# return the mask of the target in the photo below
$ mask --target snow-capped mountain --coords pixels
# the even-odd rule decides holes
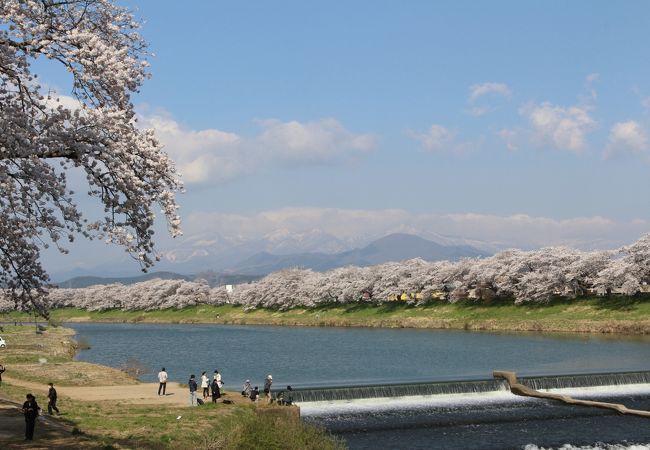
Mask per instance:
[[[463,256],[478,256],[492,253],[491,249],[477,248],[459,239],[446,238],[434,233],[428,234],[409,229],[412,233],[399,232],[387,234],[393,238],[386,240],[386,235],[378,236],[360,236],[346,240],[338,238],[319,229],[314,229],[298,233],[285,229],[278,229],[259,238],[246,239],[242,236],[227,237],[216,234],[197,236],[180,241],[176,247],[163,252],[163,259],[155,269],[189,273],[206,270],[252,274],[266,273],[283,267],[302,266],[322,270],[349,264],[365,265],[417,257],[432,260],[448,258],[453,259]],[[373,249],[369,257],[369,249]]]
[[[364,235],[340,238],[319,229],[296,232],[283,228],[278,229],[261,236],[229,235],[208,232],[177,239],[174,246],[160,251],[162,258],[154,267],[153,271],[168,271],[183,274],[194,274],[207,271],[233,274],[237,273],[259,275],[283,268],[299,266],[322,270],[345,265],[367,265],[390,261],[397,261],[417,257],[430,260],[492,254],[495,250],[485,245],[471,245],[466,241],[410,228],[401,227],[393,232],[380,235]],[[90,270],[77,270],[55,273],[57,279],[64,279],[79,275],[130,276],[139,273],[139,266],[108,260]],[[385,236],[393,236],[388,241]]]

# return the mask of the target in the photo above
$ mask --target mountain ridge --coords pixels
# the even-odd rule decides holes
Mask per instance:
[[[236,264],[229,271],[240,274],[266,274],[289,267],[301,267],[319,271],[324,271],[343,266],[353,265],[362,267],[394,261],[400,261],[416,258],[421,258],[428,261],[451,260],[456,260],[463,257],[482,257],[488,254],[468,245],[442,245],[414,235],[402,233],[393,233],[374,241],[364,247],[333,254],[328,254],[320,252],[308,252],[286,255],[278,255],[267,252],[260,252]]]
[[[364,246],[336,253],[314,252],[298,252],[286,254],[279,254],[266,251],[250,252],[243,258],[236,258],[230,253],[220,255],[217,265],[212,263],[216,256],[201,256],[199,270],[183,270],[184,264],[175,265],[169,263],[163,266],[166,270],[133,276],[115,276],[105,277],[88,274],[73,277],[55,284],[61,287],[81,288],[99,284],[110,284],[114,283],[131,284],[156,278],[192,280],[203,279],[211,286],[253,281],[273,272],[287,268],[298,267],[321,271],[325,271],[340,267],[352,265],[362,267],[390,262],[396,262],[416,258],[421,258],[428,261],[455,260],[464,257],[482,257],[490,254],[471,246],[459,244],[441,244],[409,233],[393,233],[372,241]],[[180,270],[188,274],[183,275]]]

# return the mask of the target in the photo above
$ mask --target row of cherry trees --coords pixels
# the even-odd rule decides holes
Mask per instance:
[[[203,281],[164,280],[156,279],[133,285],[100,285],[82,289],[52,289],[47,300],[47,307],[77,307],[90,310],[121,309],[155,309],[180,308],[200,304],[233,304],[251,308],[261,307],[286,309],[297,306],[312,307],[328,303],[346,303],[364,301],[379,303],[388,301],[403,293],[412,294],[407,301],[413,303],[423,303],[431,301],[457,301],[461,300],[488,301],[496,297],[511,298],[517,303],[546,301],[554,297],[574,297],[589,294],[617,293],[632,295],[644,290],[650,280],[650,235],[646,235],[631,246],[612,251],[584,252],[564,247],[552,247],[534,251],[507,250],[484,259],[466,259],[456,262],[427,262],[420,259],[388,263],[364,268],[354,267],[338,268],[324,273],[301,269],[288,269],[273,273],[256,282],[236,286],[231,294],[223,287],[211,288]],[[0,300],[0,309],[11,309],[15,305],[8,300]]]
[[[323,303],[345,303],[359,301],[365,292],[371,295],[369,301],[384,302],[402,293],[413,294],[407,301],[421,303],[438,300],[453,302],[470,298],[479,301],[488,301],[496,297],[511,298],[518,304],[529,302],[543,302],[555,297],[574,297],[589,294],[617,293],[631,295],[644,291],[650,279],[650,235],[646,235],[631,246],[613,251],[584,252],[564,247],[553,247],[532,251],[508,250],[484,259],[466,259],[456,262],[428,262],[418,259],[397,263],[388,263],[364,268],[346,267],[322,273],[298,269],[286,270],[272,274],[255,283],[239,286],[229,298],[231,302],[253,307],[268,307],[289,308],[293,306],[313,307]],[[213,301],[220,302],[226,301],[225,294],[213,295]]]

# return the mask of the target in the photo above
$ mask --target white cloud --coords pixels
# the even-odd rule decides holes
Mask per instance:
[[[82,105],[80,101],[74,97],[65,95],[58,95],[55,91],[51,91],[45,94],[46,99],[45,103],[48,108],[55,109],[61,106],[66,109],[73,111],[80,109]]]
[[[585,106],[574,106],[564,107],[545,102],[539,105],[529,104],[520,109],[520,113],[528,118],[532,128],[533,138],[537,143],[551,145],[557,149],[580,152],[587,146],[586,138],[588,133],[595,128],[596,123],[589,114],[589,108]]]
[[[608,158],[629,153],[641,154],[648,150],[648,136],[646,131],[642,124],[633,120],[616,123],[611,129],[608,143],[603,157]]]
[[[377,139],[374,135],[350,133],[338,120],[329,118],[316,121],[303,123],[295,121],[285,122],[272,119],[258,122],[262,129],[257,136],[244,136],[216,129],[194,130],[180,124],[167,113],[159,113],[140,116],[140,122],[143,126],[153,128],[166,150],[175,161],[186,183],[222,182],[237,176],[252,173],[270,165],[321,164],[339,163],[372,150],[376,144]]]
[[[519,146],[518,141],[520,133],[517,130],[505,128],[500,130],[497,134],[505,143],[508,150],[513,151],[518,150]]]
[[[478,99],[483,96],[491,94],[502,96],[507,98],[511,97],[512,93],[510,89],[506,84],[502,83],[490,82],[484,83],[471,85],[469,89],[468,100],[471,103],[475,102]]]
[[[585,78],[585,81],[588,83],[592,83],[600,79],[600,74],[598,73],[590,73],[592,74],[588,74]]]
[[[426,132],[422,133],[412,130],[406,130],[406,136],[419,142],[425,150],[435,153],[455,153],[460,154],[469,151],[481,143],[475,142],[461,142],[456,139],[456,132],[444,126],[437,124],[433,124]]]
[[[347,242],[362,242],[396,232],[407,232],[434,239],[444,236],[446,242],[465,242],[491,249],[516,248],[536,248],[553,245],[566,245],[585,249],[602,248],[613,248],[633,242],[650,229],[650,223],[639,219],[628,222],[619,222],[600,216],[560,219],[524,214],[516,214],[504,216],[472,213],[436,214],[416,214],[402,209],[364,210],[329,208],[285,208],[252,214],[196,213],[188,215],[184,226],[187,236],[217,233],[222,236],[238,236],[244,239],[259,238],[279,230],[294,233],[303,233],[315,230],[320,230]]]
[[[433,124],[426,133],[419,133],[412,130],[407,131],[407,136],[420,142],[421,145],[427,150],[434,152],[438,152],[453,151],[456,146],[455,139],[455,133],[449,129],[441,125]]]
[[[650,226],[644,222],[635,224],[625,223],[618,223],[610,219],[599,216],[558,219],[540,216],[533,216],[526,214],[516,214],[505,216],[466,213],[464,214],[450,214],[443,217],[449,226],[460,236],[472,236],[504,246],[522,248],[533,248],[554,245],[566,245],[585,248],[596,248],[611,247],[635,240]],[[629,233],[630,228],[635,231]]]
[[[303,162],[313,162],[328,161],[338,158],[350,153],[361,153],[369,151],[375,146],[376,138],[371,135],[355,135],[346,130],[341,123],[334,119],[329,118],[314,122],[302,123],[296,121],[284,122],[277,120],[266,120],[258,122],[265,128],[257,140],[267,151],[271,151],[277,156],[288,161]]]
[[[248,167],[241,152],[242,138],[234,133],[229,133],[214,129],[194,130],[184,127],[167,114],[163,114],[147,116],[140,118],[140,123],[147,127],[153,128],[168,153],[176,163],[186,183],[204,182],[209,180],[216,181],[223,181],[242,173],[246,173]]]

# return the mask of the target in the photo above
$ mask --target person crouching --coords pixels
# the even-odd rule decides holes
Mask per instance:
[[[219,399],[221,395],[220,394],[220,388],[219,383],[216,377],[212,380],[211,386],[210,384],[212,399],[212,403],[217,403],[217,399]]]

